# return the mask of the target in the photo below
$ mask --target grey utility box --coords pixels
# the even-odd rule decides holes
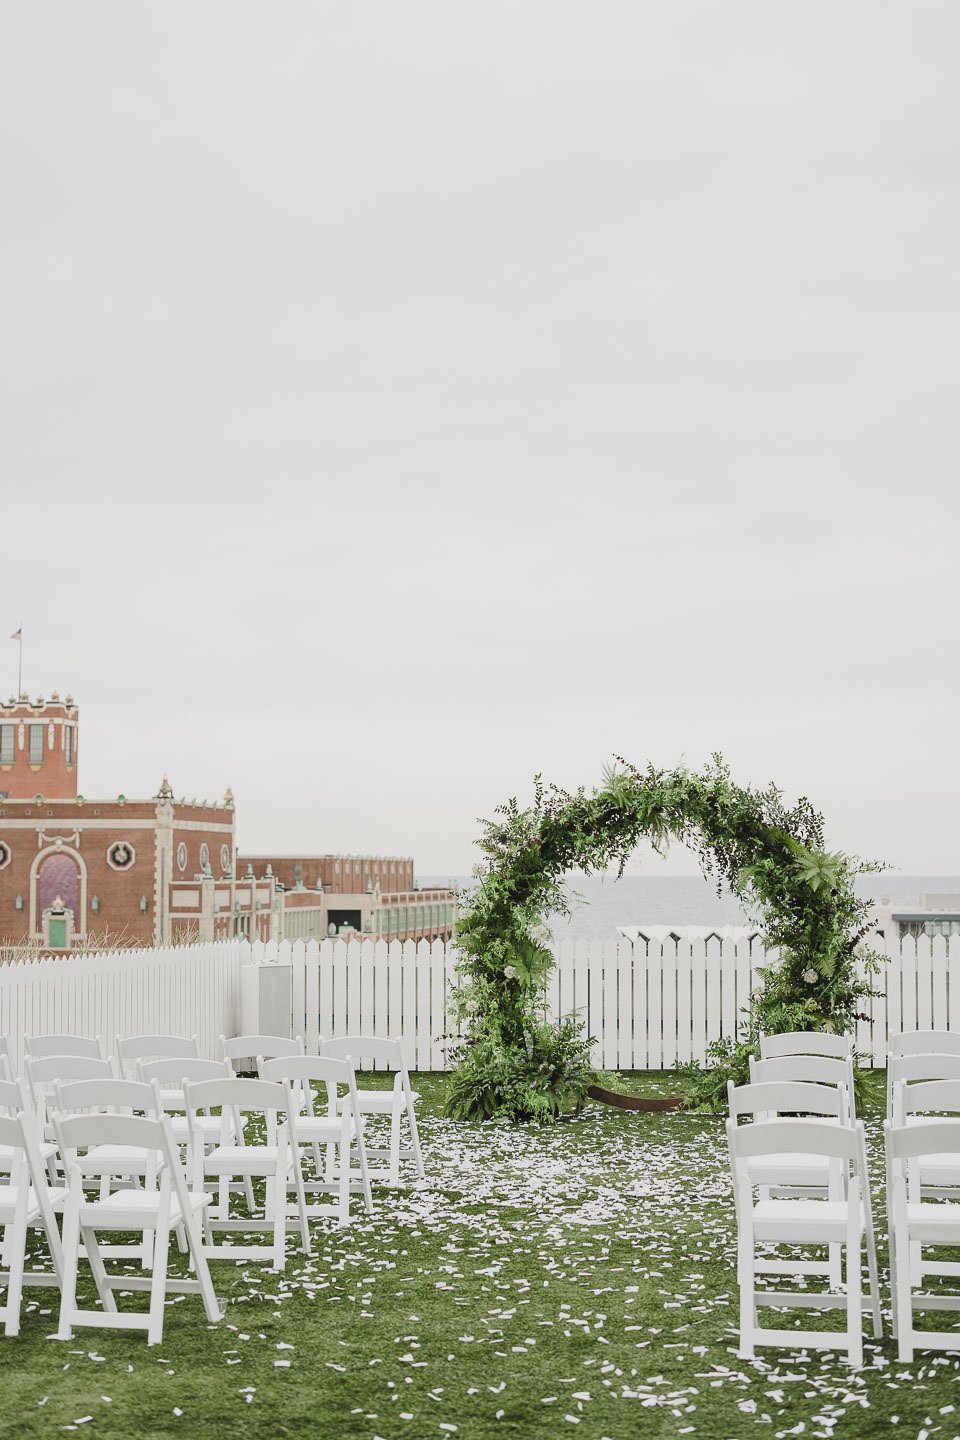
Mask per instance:
[[[292,1036],[291,986],[292,966],[288,963],[250,963],[242,966],[240,973],[240,1034]]]

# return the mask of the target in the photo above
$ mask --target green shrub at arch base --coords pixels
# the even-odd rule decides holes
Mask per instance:
[[[454,1050],[447,1105],[453,1118],[551,1121],[581,1105],[595,1077],[589,1060],[590,1042],[575,1017],[552,1023],[544,1018],[547,975],[553,963],[546,924],[549,915],[569,912],[562,881],[571,870],[588,873],[624,863],[642,840],[661,849],[674,839],[694,850],[705,876],[726,885],[758,921],[766,947],[779,951],[779,961],[760,972],[764,979],[736,1036],[710,1046],[708,1066],[683,1066],[688,1105],[721,1110],[728,1078],[743,1083],[758,1033],[823,1029],[843,1033],[853,1029],[862,1000],[874,992],[862,977],[876,970],[880,961],[866,948],[868,901],[855,896],[855,874],[880,868],[825,851],[823,819],[804,797],[788,808],[776,786],[761,790],[734,785],[720,756],[703,771],[638,769],[619,759],[595,792],[570,794],[536,780],[534,805],[522,810],[514,799],[497,809],[497,819],[485,822],[480,844],[487,857],[458,924],[459,980],[455,1003],[463,1037]]]

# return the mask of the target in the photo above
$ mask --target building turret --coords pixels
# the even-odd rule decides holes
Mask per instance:
[[[48,699],[39,697],[32,702],[26,695],[0,704],[0,799],[32,800],[39,796],[52,800],[74,800],[77,795],[78,712],[71,695],[63,701],[56,692]]]

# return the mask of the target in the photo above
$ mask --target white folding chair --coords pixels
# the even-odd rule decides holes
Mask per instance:
[[[960,1295],[944,1293],[917,1293],[924,1275],[960,1276],[960,1263],[919,1257],[925,1248],[960,1246],[960,1204],[923,1198],[909,1176],[936,1174],[944,1159],[960,1164],[960,1119],[949,1119],[901,1126],[885,1121],[888,1229],[894,1324],[900,1361],[912,1361],[915,1349],[960,1350],[960,1331],[917,1330],[914,1321],[915,1310],[960,1310]]]
[[[737,1087],[728,1081],[728,1110],[731,1121],[736,1124],[744,1116],[750,1116],[756,1124],[772,1120],[812,1118],[835,1124],[845,1124],[845,1101],[840,1086],[800,1082],[771,1081]],[[761,1198],[811,1196],[843,1201],[846,1191],[847,1169],[840,1158],[792,1151],[781,1154],[766,1154],[743,1163],[753,1185],[760,1187]],[[792,1274],[828,1274],[832,1289],[838,1289],[841,1282],[841,1247],[836,1244],[830,1246],[827,1266],[816,1260],[768,1260],[756,1267],[769,1273]]]
[[[350,1223],[349,1201],[352,1187],[362,1191],[367,1214],[372,1212],[372,1200],[362,1122],[357,1106],[357,1090],[352,1060],[297,1056],[258,1060],[262,1079],[283,1083],[287,1098],[287,1114],[293,1159],[293,1179],[299,1186],[298,1199],[310,1216],[335,1214],[342,1226]],[[328,1192],[335,1186],[324,1177],[324,1169],[340,1178],[334,1183],[338,1194],[338,1203],[306,1204],[306,1192]],[[312,1148],[317,1179],[307,1182],[302,1174],[302,1149],[307,1146]],[[325,1106],[318,1112],[314,1084],[326,1087]],[[325,1168],[319,1152],[321,1146],[337,1155]],[[354,1144],[357,1150],[358,1178],[354,1178],[351,1156]]]
[[[199,1043],[196,1035],[188,1037],[169,1034],[145,1034],[127,1037],[116,1037],[116,1053],[121,1073],[135,1079],[138,1062],[166,1058],[199,1058]]]
[[[14,1078],[16,1067],[14,1061],[14,1054],[9,1037],[0,1034],[0,1080],[10,1081]]]
[[[54,1082],[53,1108],[56,1114],[67,1115],[80,1113],[141,1114],[156,1120],[160,1112],[158,1095],[155,1088],[140,1082],[110,1077]],[[102,1145],[75,1156],[74,1163],[79,1168],[86,1187],[97,1186],[101,1200],[106,1198],[113,1189],[134,1186],[152,1188],[155,1181],[156,1152],[151,1148]],[[101,1253],[110,1258],[122,1258],[142,1253],[144,1264],[149,1264],[153,1236],[145,1233],[140,1246],[133,1251],[129,1245],[101,1246]]]
[[[24,1034],[24,1056],[39,1057],[69,1055],[105,1059],[103,1044],[100,1037],[88,1037],[69,1034],[49,1034],[34,1036]]]
[[[168,1294],[201,1294],[207,1321],[216,1322],[224,1314],[213,1290],[198,1220],[211,1197],[188,1189],[167,1117],[97,1113],[71,1116],[54,1115],[54,1125],[69,1174],[69,1190],[64,1209],[63,1247],[64,1275],[58,1338],[71,1340],[74,1326],[147,1331],[148,1345],[162,1340],[165,1300]],[[144,1188],[115,1190],[94,1199],[87,1196],[83,1183],[96,1172],[92,1162],[80,1160],[99,1151],[108,1154],[118,1148],[153,1152],[152,1183]],[[147,1276],[107,1272],[97,1232],[102,1232],[139,1232],[152,1237]],[[183,1225],[195,1278],[180,1279],[167,1275],[171,1232]],[[76,1294],[81,1241],[91,1268],[102,1307],[99,1311],[78,1307]],[[149,1312],[118,1312],[113,1291],[149,1291]]]
[[[938,1030],[920,1030],[895,1033],[888,1037],[887,1048],[888,1056],[918,1055],[923,1054],[960,1055],[960,1031]]]
[[[55,1087],[59,1083],[89,1079],[107,1080],[117,1078],[113,1060],[90,1056],[63,1054],[65,1055],[27,1056],[23,1062],[29,1101],[37,1119],[41,1138],[48,1141],[54,1138],[49,1118],[51,1104],[55,1096]]]
[[[220,1036],[221,1055],[228,1061],[234,1074],[239,1074],[237,1062],[245,1060],[251,1062],[254,1069],[258,1057],[269,1059],[285,1056],[304,1055],[303,1039],[263,1034],[248,1034],[230,1038]],[[244,1073],[249,1073],[245,1067]]]
[[[371,1178],[384,1179],[392,1186],[400,1185],[400,1160],[413,1160],[419,1180],[426,1179],[415,1110],[420,1094],[412,1089],[401,1040],[360,1035],[326,1039],[321,1042],[323,1055],[329,1058],[352,1059],[355,1065],[364,1060],[376,1062],[395,1072],[393,1086],[389,1089],[379,1089],[357,1085],[357,1100],[360,1116],[365,1118],[369,1116],[390,1117],[390,1139],[388,1147],[366,1146],[367,1157],[388,1160],[387,1169],[370,1170]],[[401,1146],[401,1121],[405,1115],[408,1123],[410,1142],[408,1146]]]
[[[760,1034],[760,1059],[770,1059],[796,1055],[814,1055],[838,1059],[851,1059],[853,1054],[852,1037],[820,1030],[805,1032],[788,1032],[769,1035]]]
[[[924,1052],[889,1056],[887,1066],[887,1119],[894,1120],[895,1097],[898,1087],[906,1088],[917,1082],[960,1080],[960,1055]]]
[[[287,1190],[292,1186],[297,1188],[297,1208],[303,1252],[309,1254],[310,1242],[307,1216],[293,1171],[298,1161],[290,1148],[288,1123],[277,1118],[290,1101],[281,1084],[258,1079],[233,1077],[185,1084],[184,1089],[188,1122],[191,1128],[192,1186],[199,1192],[208,1178],[218,1182],[218,1196],[204,1220],[204,1253],[210,1257],[271,1261],[275,1270],[285,1269],[285,1239],[288,1219]],[[230,1180],[256,1177],[265,1180],[265,1200],[262,1217],[229,1215]],[[272,1232],[272,1245],[235,1245],[215,1243],[216,1232],[245,1232]],[[254,1118],[263,1126],[263,1140],[256,1144],[241,1130],[238,1137],[234,1130],[233,1115]],[[198,1123],[200,1117],[220,1108],[222,1127],[218,1143],[210,1147],[205,1130]]]
[[[850,1126],[808,1120],[777,1120],[739,1126],[729,1120],[727,1126],[738,1233],[738,1276],[740,1291],[740,1358],[753,1359],[756,1345],[845,1349],[851,1365],[863,1364],[862,1242],[866,1233],[870,1306],[876,1338],[883,1335],[863,1123]],[[758,1244],[842,1246],[845,1253],[846,1293],[832,1287],[825,1292],[768,1290],[757,1291],[757,1270],[769,1267],[769,1259],[757,1255]],[[848,1172],[845,1199],[761,1199],[754,1201],[755,1172],[767,1156],[781,1157],[792,1152],[840,1160]],[[846,1332],[761,1327],[757,1307],[843,1309],[846,1313]]]
[[[58,1151],[55,1142],[40,1140],[35,1109],[24,1080],[0,1079],[0,1113],[14,1117],[24,1111],[34,1124],[37,1134],[36,1145],[41,1159],[47,1167],[50,1183],[56,1183]],[[17,1150],[0,1144],[0,1173],[9,1173]]]
[[[790,1081],[838,1086],[844,1099],[844,1107],[841,1111],[842,1123],[851,1123],[855,1116],[853,1060],[810,1055],[789,1055],[768,1059],[750,1059],[750,1083],[760,1083]]]
[[[0,1113],[0,1144],[6,1156],[5,1166],[10,1177],[0,1188],[0,1224],[3,1228],[3,1270],[0,1274],[0,1285],[6,1288],[6,1303],[0,1310],[6,1336],[19,1334],[23,1286],[61,1286],[64,1272],[61,1242],[54,1213],[62,1207],[67,1193],[62,1187],[48,1187],[39,1150],[33,1117],[23,1110],[16,1114]],[[28,1229],[43,1230],[53,1265],[53,1271],[26,1270],[26,1243]]]
[[[138,1077],[146,1083],[158,1083],[161,1109],[168,1114],[174,1135],[183,1152],[186,1173],[192,1176],[191,1131],[187,1116],[183,1087],[185,1082],[195,1083],[211,1079],[230,1078],[232,1072],[227,1060],[210,1060],[196,1057],[137,1060]],[[204,1134],[208,1146],[218,1143],[224,1125],[220,1115],[201,1115],[196,1118],[195,1131]],[[244,1191],[248,1205],[252,1209],[254,1202],[252,1182],[248,1175],[238,1187]],[[234,1138],[243,1132],[239,1115],[231,1115],[231,1127]]]

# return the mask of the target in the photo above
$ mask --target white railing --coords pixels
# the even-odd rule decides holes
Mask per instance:
[[[216,1055],[219,1034],[237,1034],[241,1027],[240,970],[247,963],[290,965],[292,1033],[303,1033],[308,1050],[315,1050],[320,1036],[365,1033],[402,1036],[411,1069],[447,1069],[447,1038],[455,1028],[450,1008],[457,952],[442,942],[320,941],[255,944],[235,940],[187,947],[80,955],[0,966],[0,1031],[10,1037],[16,1059],[21,1058],[23,1033],[100,1033],[111,1048],[115,1035],[148,1032],[199,1034],[203,1054]],[[561,943],[549,986],[548,1011],[555,1016],[576,1012],[594,1041],[593,1062],[604,1069],[661,1069],[692,1059],[702,1061],[712,1040],[734,1035],[759,981],[758,967],[776,960],[757,944],[716,940],[633,946],[629,941]],[[869,1018],[858,1025],[857,1046],[868,1062],[883,1065],[888,1034],[903,1029],[960,1028],[960,936],[949,942],[939,937],[895,946],[875,983],[882,996],[863,1005]]]

